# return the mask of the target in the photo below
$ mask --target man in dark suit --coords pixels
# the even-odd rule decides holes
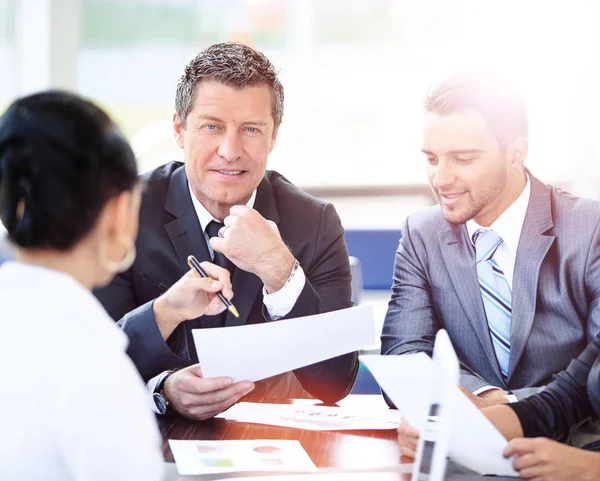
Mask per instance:
[[[476,395],[481,406],[512,401],[539,391],[596,337],[600,327],[600,202],[575,197],[539,182],[524,166],[527,150],[527,116],[522,98],[508,86],[494,79],[473,75],[464,75],[448,80],[432,91],[427,98],[423,148],[427,161],[428,180],[441,205],[407,216],[396,258],[392,296],[382,332],[382,354],[402,354],[423,351],[431,354],[436,330],[443,328],[447,330],[462,365],[461,384]]]
[[[283,112],[283,89],[270,62],[261,54],[246,46],[228,43],[214,45],[203,51],[188,65],[177,87],[174,127],[176,141],[185,153],[185,164],[171,162],[143,176],[146,185],[141,208],[136,261],[130,270],[120,276],[96,295],[130,338],[129,353],[163,407],[169,404],[179,413],[195,419],[204,419],[219,413],[255,387],[248,381],[233,384],[225,378],[207,379],[202,377],[190,331],[199,328],[241,325],[309,315],[351,306],[351,281],[349,261],[340,220],[332,206],[307,195],[276,172],[266,171],[267,156],[274,147]],[[292,396],[301,393],[300,387],[325,402],[336,402],[350,391],[358,369],[357,353],[351,353],[294,371],[274,382],[264,383],[265,395]],[[212,261],[230,271],[235,305],[241,315],[237,319],[230,313],[209,317],[198,310],[194,301],[197,295],[205,295],[194,286],[195,276],[188,268],[186,260],[191,253],[201,261]]]

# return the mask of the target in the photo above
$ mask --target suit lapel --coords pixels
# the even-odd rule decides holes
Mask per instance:
[[[465,313],[487,357],[497,376],[501,381],[502,377],[495,353],[493,348],[477,275],[475,253],[474,249],[468,238],[467,227],[463,224],[459,226],[449,226],[447,230],[440,232],[438,236],[443,259],[457,295]]]
[[[234,287],[234,295],[233,302],[237,309],[240,315],[238,319],[227,311],[225,326],[237,326],[246,324],[249,315],[263,286],[262,280],[254,274],[235,268],[233,273],[232,284]],[[254,207],[263,217],[278,224],[280,220],[276,206],[275,199],[271,184],[265,176],[258,187]]]
[[[513,295],[511,337],[511,350],[509,372],[509,380],[512,375],[524,351],[534,320],[539,273],[542,262],[556,237],[543,234],[554,226],[551,208],[550,188],[529,174],[531,185],[530,199],[516,254],[513,284]]]
[[[165,204],[165,210],[177,218],[165,224],[165,229],[170,239],[178,259],[182,277],[188,270],[187,257],[192,253],[200,262],[211,261],[211,259],[198,217],[192,203],[184,165],[174,172],[171,178]],[[220,316],[207,316],[200,318],[201,327],[220,327]]]

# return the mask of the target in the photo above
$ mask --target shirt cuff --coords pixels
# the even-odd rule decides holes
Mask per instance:
[[[303,269],[299,266],[290,281],[279,290],[269,295],[263,285],[263,301],[266,308],[271,319],[276,320],[285,316],[292,310],[304,287],[306,279]]]
[[[500,390],[502,389],[491,385],[486,385],[488,386],[484,386],[474,391],[473,392],[474,395],[477,396],[485,392],[492,390]]]
[[[148,395],[148,400],[150,407],[155,414],[160,414],[158,410],[154,401],[153,396],[155,389],[160,377],[164,374],[161,373],[149,380],[146,384],[146,388]]]
[[[483,387],[482,387],[474,391],[473,390],[473,394],[477,396],[482,393],[492,390],[500,390],[502,389],[494,386],[488,385]],[[509,402],[507,403],[514,403],[518,402],[518,400],[516,396],[513,393],[502,396]]]

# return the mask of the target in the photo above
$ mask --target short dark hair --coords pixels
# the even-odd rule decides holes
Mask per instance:
[[[470,73],[455,76],[444,81],[430,90],[425,100],[425,111],[441,114],[447,114],[472,110],[481,115],[485,120],[490,130],[503,147],[520,137],[528,137],[528,118],[525,103],[521,95],[513,86],[499,78],[484,73]]]
[[[102,110],[93,104],[73,94],[59,91],[49,91],[21,98],[12,103],[0,119],[0,217],[6,228],[11,242],[23,248],[49,248],[63,251],[72,248],[92,229],[108,200],[124,191],[133,189],[137,182],[137,168],[134,153],[119,129]]]
[[[279,127],[282,121],[284,105],[284,91],[275,68],[265,55],[243,44],[229,42],[215,44],[201,51],[187,66],[177,85],[175,104],[175,109],[181,123],[184,127],[188,115],[192,109],[198,85],[204,81],[214,81],[236,89],[240,89],[262,85],[268,86],[271,92],[271,109],[275,128]]]

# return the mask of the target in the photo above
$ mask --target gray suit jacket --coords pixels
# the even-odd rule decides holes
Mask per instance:
[[[435,334],[440,327],[447,330],[462,364],[461,384],[472,391],[489,384],[513,391],[520,398],[531,394],[551,381],[552,375],[566,368],[570,361],[578,356],[600,330],[600,202],[579,198],[544,184],[530,174],[531,194],[517,251],[513,283],[513,310],[511,334],[511,352],[508,382],[504,383],[493,348],[477,278],[474,248],[469,240],[465,224],[453,225],[446,220],[439,205],[409,216],[405,221],[395,263],[393,290],[382,334],[382,354],[402,354],[422,351],[432,354]]]

